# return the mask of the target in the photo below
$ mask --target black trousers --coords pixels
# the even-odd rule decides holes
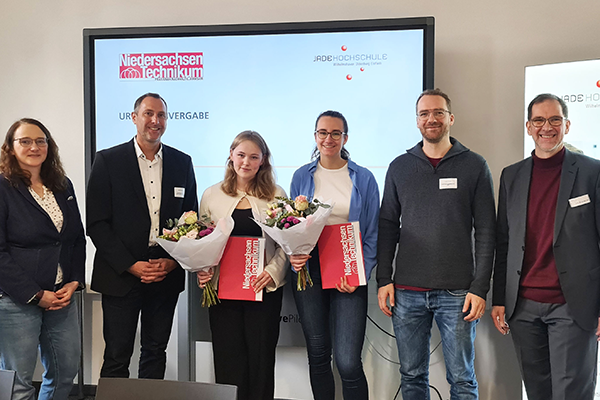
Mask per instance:
[[[276,349],[279,333],[280,314],[282,305],[283,287],[274,292],[264,293],[262,302],[224,300],[209,309],[209,316],[211,329],[216,382],[223,384],[231,384],[238,387],[238,400],[273,400],[274,394],[274,376]]]
[[[134,348],[134,342],[139,319],[141,313],[141,353],[139,362],[138,377],[149,379],[164,379],[166,364],[166,350],[172,327],[173,319],[179,293],[165,290],[165,286],[160,283],[144,284],[140,282],[126,296],[120,297],[102,295],[103,323],[103,331],[105,343],[104,361],[100,373],[100,377],[129,377],[129,366]]]

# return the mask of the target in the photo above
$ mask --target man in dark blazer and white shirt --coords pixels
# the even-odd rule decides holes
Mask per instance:
[[[88,182],[87,195],[87,231],[96,248],[91,288],[102,293],[103,329],[105,344],[104,360],[100,375],[104,377],[129,377],[129,365],[133,350],[138,319],[141,312],[141,352],[138,374],[140,378],[164,379],[166,360],[166,349],[170,335],[175,308],[179,294],[184,288],[185,275],[183,269],[153,240],[161,234],[165,220],[179,217],[183,212],[198,209],[196,184],[191,157],[160,142],[167,125],[167,104],[158,94],[146,93],[135,102],[132,118],[138,132],[131,141],[97,153]]]
[[[527,131],[536,144],[532,156],[503,170],[500,184],[492,317],[497,329],[504,334],[511,332],[529,400],[593,400],[596,380],[598,319],[600,310],[600,161],[565,149],[563,141],[569,130],[568,110],[564,101],[555,95],[541,94],[531,101],[528,108]]]

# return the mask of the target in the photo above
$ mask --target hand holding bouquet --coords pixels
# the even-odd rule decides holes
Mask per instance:
[[[221,219],[215,224],[208,216],[204,215],[199,219],[195,211],[187,211],[179,219],[167,221],[167,228],[163,230],[163,234],[157,238],[157,242],[181,265],[183,269],[192,272],[205,271],[218,264],[221,258],[234,224],[233,219],[229,217]],[[218,301],[217,293],[211,282],[205,284],[203,295],[202,306],[210,307]]]
[[[282,197],[276,197],[276,201],[269,204],[264,222],[256,221],[267,234],[289,255],[308,255],[315,246],[333,208],[334,204],[330,205],[315,199],[309,202],[306,196],[301,195],[293,199]],[[312,287],[312,281],[306,265],[298,273],[298,279],[297,290],[304,290],[307,284]]]

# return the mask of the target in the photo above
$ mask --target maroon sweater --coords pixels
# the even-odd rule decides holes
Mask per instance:
[[[556,207],[563,161],[565,152],[564,147],[559,153],[545,160],[533,155],[533,167],[529,192],[524,260],[520,285],[520,297],[544,303],[563,304],[566,302],[561,289],[552,246],[553,241]]]

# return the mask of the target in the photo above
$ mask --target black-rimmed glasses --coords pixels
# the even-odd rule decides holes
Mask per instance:
[[[329,132],[323,129],[315,131],[315,134],[321,139],[326,139],[328,135],[331,135],[331,138],[336,141],[341,139],[341,137],[346,133],[336,130]]]
[[[554,116],[547,119],[542,117],[536,117],[530,120],[531,124],[535,127],[540,128],[544,126],[546,122],[547,121],[551,126],[555,126],[556,127],[562,125],[563,121],[567,120],[567,119],[560,116]]]

